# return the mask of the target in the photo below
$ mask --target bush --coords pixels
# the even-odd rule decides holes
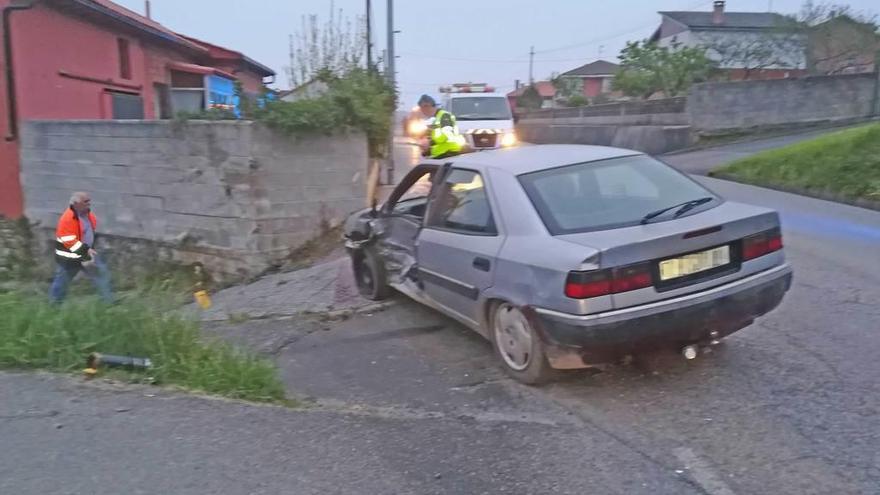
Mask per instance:
[[[222,343],[202,342],[198,324],[177,314],[156,309],[151,299],[141,299],[112,306],[103,305],[94,301],[71,301],[59,307],[51,306],[42,299],[18,293],[0,294],[0,367],[23,369],[37,368],[69,372],[84,368],[87,355],[92,352],[151,358],[154,367],[149,370],[150,382],[179,385],[191,389],[235,398],[258,401],[279,401],[284,399],[284,390],[272,363]]]
[[[585,96],[581,95],[575,95],[569,98],[568,98],[566,102],[566,106],[571,107],[576,107],[585,106],[589,104],[589,100]]]
[[[360,68],[355,68],[338,77],[328,73],[322,75],[328,86],[327,92],[319,97],[288,102],[282,101],[268,101],[264,108],[254,111],[254,119],[282,132],[290,134],[307,132],[330,133],[353,129],[365,132],[370,142],[371,156],[375,156],[388,137],[392,123],[395,100],[395,94],[384,78],[377,73]]]

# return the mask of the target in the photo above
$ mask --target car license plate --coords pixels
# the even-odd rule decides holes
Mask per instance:
[[[659,264],[660,279],[664,281],[685,276],[715,268],[730,263],[730,250],[729,246],[723,246],[713,249],[662,261]]]

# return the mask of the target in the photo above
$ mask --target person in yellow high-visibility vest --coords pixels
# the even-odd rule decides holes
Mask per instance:
[[[418,101],[418,105],[421,112],[427,119],[427,136],[423,138],[421,144],[423,155],[433,158],[443,158],[461,153],[465,148],[466,140],[460,133],[454,115],[446,110],[437,108],[435,100],[430,95],[422,95]]]

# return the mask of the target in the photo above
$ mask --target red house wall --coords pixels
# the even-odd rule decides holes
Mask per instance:
[[[584,83],[583,86],[584,96],[591,98],[596,96],[600,94],[602,90],[602,78],[583,78]]]
[[[145,79],[144,54],[140,43],[136,38],[108,30],[63,14],[37,3],[33,9],[13,13],[12,42],[14,52],[19,119],[99,119],[112,117],[112,109],[108,107],[107,91],[118,91],[144,95]],[[131,78],[125,79],[120,76],[120,59],[117,42],[118,38],[128,39]],[[62,76],[60,71],[65,71],[74,77]],[[105,82],[88,81],[79,78],[97,79]]]
[[[111,91],[140,95],[143,99],[145,119],[156,118],[154,83],[170,83],[168,62],[204,63],[198,55],[148,41],[121,29],[81,20],[74,15],[57,11],[37,1],[31,9],[11,13],[11,29],[18,122],[42,119],[106,119],[112,117]],[[5,75],[0,71],[0,181],[0,215],[14,218],[22,215],[23,205],[19,175],[19,142],[4,139],[9,133],[7,111],[8,107]],[[257,93],[262,86],[261,78],[247,70],[235,74],[242,80],[245,91]],[[123,78],[120,70],[119,37],[128,40],[130,77]],[[0,0],[0,9],[8,5],[11,0]],[[0,63],[4,53],[0,48]]]

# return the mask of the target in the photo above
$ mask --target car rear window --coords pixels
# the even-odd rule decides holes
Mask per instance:
[[[691,214],[716,206],[721,200],[696,182],[665,164],[646,155],[635,155],[626,157],[576,164],[519,175],[520,182],[551,234],[558,235],[615,228],[639,224],[644,216],[656,210],[703,197],[710,197],[714,199],[686,213]],[[659,221],[672,219],[677,208],[652,220]]]

